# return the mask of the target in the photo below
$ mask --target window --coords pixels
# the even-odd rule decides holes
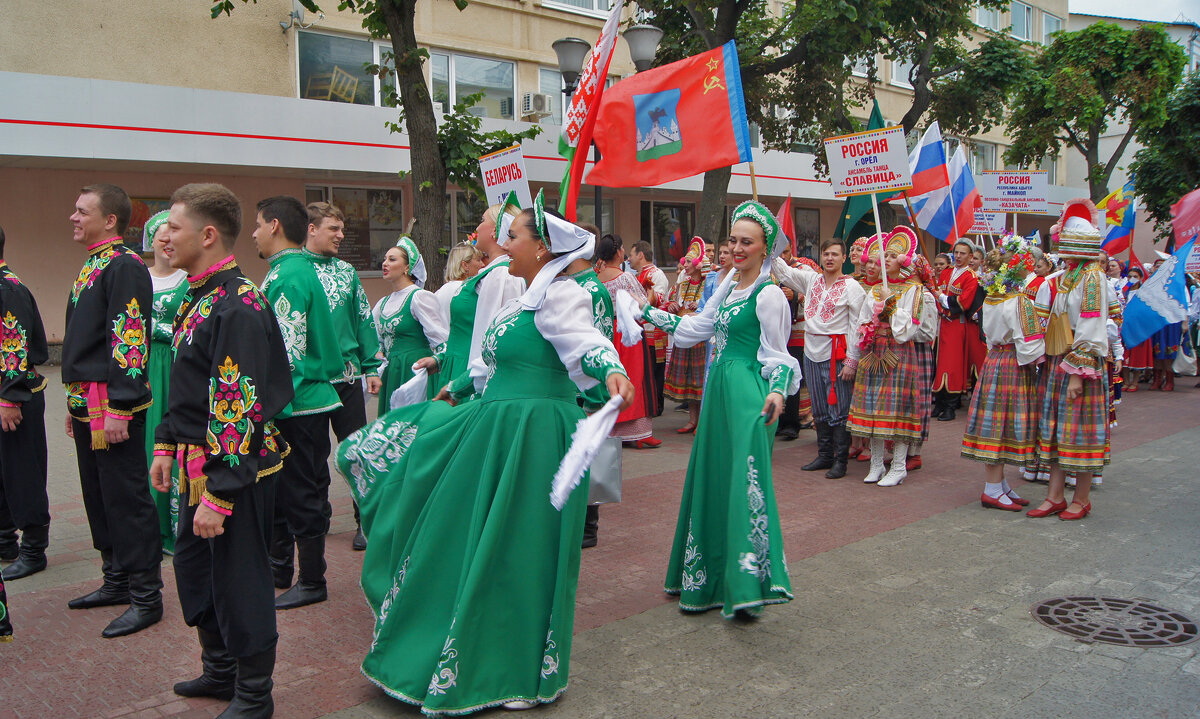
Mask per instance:
[[[470,234],[475,232],[482,219],[483,214],[488,208],[485,200],[477,197],[473,194],[459,191],[454,193],[455,203],[455,224],[456,230],[453,242],[451,246],[455,243],[468,240]]]
[[[550,95],[552,99],[551,105],[553,111],[550,116],[543,118],[540,122],[545,124],[562,125],[562,117],[564,84],[562,78],[561,73],[556,70],[541,68],[539,72],[539,92]]]
[[[1042,159],[1038,166],[1038,170],[1046,171],[1049,182],[1049,184],[1057,184],[1057,164],[1054,158],[1047,156]]]
[[[976,24],[984,28],[999,31],[1001,27],[1000,20],[1000,10],[992,8],[985,8],[976,6]]]
[[[603,13],[607,14],[611,8],[610,0],[543,0],[543,5],[547,7],[559,7],[565,9],[570,9],[583,11],[589,13]]]
[[[664,269],[673,268],[686,253],[688,244],[694,234],[696,209],[694,204],[674,204],[643,201],[641,205],[641,238],[649,240],[652,246],[655,264]]]
[[[398,189],[340,187],[335,186],[307,186],[305,192],[305,199],[309,202],[327,199],[346,215],[344,234],[338,256],[349,263],[361,274],[368,276],[379,276],[382,259],[387,250],[394,245],[406,227],[402,191]]]
[[[858,58],[847,58],[846,63],[854,76],[861,77],[868,77],[869,65],[868,58],[864,57]]]
[[[1014,0],[1011,5],[1011,32],[1014,37],[1025,40],[1031,40],[1033,37],[1032,31],[1033,23],[1033,11],[1032,7],[1021,2]]]
[[[892,71],[891,84],[911,88],[912,86],[910,79],[915,66],[912,62],[906,61],[898,61],[894,60],[892,63]]]
[[[975,142],[971,149],[970,160],[970,164],[972,172],[977,175],[984,171],[988,171],[996,169],[995,161],[996,159],[996,145],[984,142]]]
[[[1042,23],[1043,35],[1042,40],[1043,44],[1050,44],[1052,41],[1052,35],[1062,29],[1062,20],[1056,16],[1043,12],[1042,17]]]
[[[430,54],[431,88],[434,102],[441,102],[445,110],[449,111],[455,103],[474,93],[484,93],[484,98],[469,111],[481,117],[501,119],[513,119],[515,90],[514,84],[515,66],[513,62],[461,55],[452,55],[434,52]]]
[[[820,229],[820,213],[819,209],[801,208],[793,208],[793,219],[796,242],[797,256],[805,256],[819,261],[819,245],[821,240]]]
[[[363,39],[305,31],[298,32],[299,97],[364,105],[382,105],[381,84],[395,88],[394,74],[389,74],[383,83],[365,70],[366,64],[381,64],[381,53],[387,49],[384,45]]]

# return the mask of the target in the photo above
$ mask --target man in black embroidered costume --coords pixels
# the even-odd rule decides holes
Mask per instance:
[[[202,650],[203,675],[175,685],[174,691],[181,696],[210,696],[233,700],[221,717],[269,717],[274,709],[271,694],[277,637],[273,590],[267,549],[274,503],[275,479],[287,450],[271,420],[292,400],[293,390],[283,336],[264,294],[242,274],[231,252],[241,225],[241,207],[235,195],[219,184],[188,184],[172,196],[165,249],[172,266],[189,272],[190,290],[176,317],[167,411],[156,432],[151,478],[157,491],[167,492],[177,472],[181,507],[174,565],[181,606],[187,625],[196,627]]]
[[[3,552],[6,539],[15,544],[15,527],[21,530],[19,553],[15,561],[0,573],[4,580],[15,580],[44,570],[47,565],[46,554],[50,520],[47,491],[47,441],[44,421],[46,380],[35,367],[46,362],[48,351],[42,320],[35,300],[30,292],[4,261],[5,233],[0,227],[0,559],[13,559]]]
[[[121,242],[131,213],[131,200],[121,188],[106,183],[83,187],[71,218],[75,240],[86,247],[89,255],[69,295],[62,351],[62,379],[66,386],[69,415],[65,430],[75,441],[82,493],[94,545],[103,559],[104,586],[67,604],[74,609],[131,603],[130,609],[108,625],[101,635],[108,638],[135,633],[161,620],[162,610],[160,565],[162,554],[157,515],[150,493],[144,441],[145,411],[153,401],[145,370],[148,347],[147,314],[153,301],[150,274],[139,256]]]

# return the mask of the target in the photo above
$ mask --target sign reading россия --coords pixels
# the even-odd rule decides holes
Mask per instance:
[[[912,188],[904,131],[899,127],[891,127],[824,139],[834,197],[842,197]]]
[[[978,178],[977,185],[982,201],[982,212],[992,212],[1048,215],[1053,214],[1050,210],[1048,200],[1048,173],[1044,171],[1000,171],[984,170]]]

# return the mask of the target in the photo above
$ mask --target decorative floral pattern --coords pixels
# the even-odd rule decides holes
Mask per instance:
[[[374,629],[371,651],[377,646],[379,635],[393,604],[398,597],[405,580],[410,557],[406,556],[395,575],[393,583],[388,593],[381,602]]]
[[[718,310],[714,322],[714,333],[712,343],[713,351],[711,364],[716,365],[727,345],[729,337],[729,327],[732,319],[738,315],[746,305],[747,297],[724,305]]]
[[[210,292],[199,300],[193,307],[189,307],[189,303],[185,300],[179,311],[185,317],[174,333],[173,348],[177,350],[184,340],[190,346],[196,329],[210,316],[214,304],[217,299],[226,295],[223,285]]]
[[[548,678],[553,675],[557,674],[560,666],[558,652],[557,644],[553,639],[553,630],[548,631],[545,645],[542,669],[540,674],[544,678]]]
[[[71,414],[76,415],[81,413],[86,414],[87,410],[87,389],[84,382],[70,382],[65,385],[68,407],[69,410],[74,410]]]
[[[92,287],[102,272],[118,254],[114,244],[109,244],[99,251],[89,256],[73,285],[70,299],[72,306],[76,304],[83,291]]]
[[[692,520],[689,518],[687,538],[685,546],[683,563],[684,569],[682,574],[681,587],[682,591],[697,591],[707,583],[707,571],[701,563],[703,557],[696,543],[692,529]]]
[[[372,423],[355,433],[347,440],[348,446],[345,455],[351,467],[351,472],[357,494],[361,498],[367,496],[376,480],[386,475],[394,464],[404,457],[415,439],[418,429],[417,425],[409,422],[377,422]]]
[[[613,371],[624,372],[623,367],[618,356],[611,350],[606,347],[595,347],[585,353],[581,359],[581,366],[585,374],[595,379],[602,381]]]
[[[112,357],[129,377],[136,377],[145,371],[147,336],[146,338],[145,324],[137,298],[133,298],[126,306],[126,313],[119,313],[113,322],[112,335]]]
[[[453,627],[453,622],[450,629],[450,634],[447,638],[437,667],[433,675],[427,692],[432,695],[444,695],[451,687],[455,686],[458,672],[458,650],[454,648]]]
[[[6,312],[0,325],[0,359],[5,377],[14,378],[26,372],[28,368],[27,355],[27,335],[26,331],[11,312]]]
[[[826,287],[824,276],[820,273],[810,287],[808,296],[805,302],[805,312],[817,315],[822,321],[827,323],[832,321],[839,303],[844,296],[850,278],[845,276],[839,277],[832,286]]]
[[[223,364],[218,367],[220,377],[210,379],[209,397],[210,417],[207,435],[208,453],[212,456],[219,456],[231,468],[241,465],[241,458],[248,455],[255,426],[262,422],[262,406],[258,401],[256,388],[252,379],[241,375],[239,368],[228,355]]]
[[[487,368],[487,380],[490,381],[495,372],[497,362],[495,353],[501,337],[516,324],[525,308],[518,302],[512,302],[505,306],[493,320],[486,331],[481,344],[481,357]]]
[[[286,294],[281,294],[275,303],[274,307],[277,319],[288,355],[290,368],[295,370],[298,363],[307,355],[307,320],[306,315],[298,310],[294,310]]]
[[[318,261],[312,263],[317,276],[321,283],[329,302],[331,312],[335,312],[349,300],[353,292],[353,286],[352,275],[342,271],[336,260],[326,262]],[[371,312],[368,304],[367,315]]]
[[[747,478],[747,494],[750,524],[748,538],[753,551],[741,553],[739,559],[739,568],[744,572],[754,575],[761,581],[769,580],[771,573],[769,552],[770,546],[768,531],[768,515],[764,493],[757,479],[758,473],[754,466],[755,459],[752,454],[747,460],[748,467]]]

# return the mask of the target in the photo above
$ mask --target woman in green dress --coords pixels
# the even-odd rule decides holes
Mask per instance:
[[[454,406],[442,400],[396,409],[347,439],[339,449],[338,464],[360,506],[368,540],[361,585],[375,616],[374,639],[362,666],[363,674],[392,696],[417,705],[429,716],[464,714],[499,705],[520,709],[555,700],[567,686],[587,482],[578,487],[559,512],[550,504],[551,483],[583,412],[575,399],[580,392],[594,405],[619,394],[627,405],[634,393],[610,341],[591,325],[591,296],[576,283],[560,275],[572,259],[591,256],[594,236],[562,220],[526,209],[511,225],[512,275],[530,283],[527,292],[505,305],[488,328],[481,344],[483,392],[476,400]]]
[[[791,330],[789,306],[780,287],[770,282],[770,263],[788,244],[772,214],[758,202],[745,202],[734,211],[730,239],[734,272],[729,273],[699,314],[679,317],[651,307],[637,308],[649,323],[674,335],[676,347],[689,347],[712,339],[713,354],[688,468],[664,590],[680,597],[679,604],[684,611],[703,611],[719,607],[724,618],[756,615],[764,605],[787,602],[792,598],[772,482],[771,459],[775,423],[787,397],[798,390],[801,368],[785,347]],[[627,294],[620,301],[630,305]]]
[[[162,250],[165,243],[167,211],[162,211],[151,217],[144,226],[143,247],[151,247],[155,262],[149,267],[153,288],[153,300],[151,318],[151,339],[148,363],[148,377],[154,402],[146,412],[146,449],[148,461],[153,461],[154,441],[154,429],[158,426],[167,407],[169,378],[173,355],[172,346],[175,315],[190,288],[185,271],[172,268]],[[151,489],[150,494],[156,506],[163,549],[168,554],[173,553],[178,515],[178,493],[174,485],[169,493],[162,493]]]
[[[447,333],[438,301],[434,294],[423,289],[427,275],[423,259],[410,237],[401,237],[395,247],[389,248],[382,263],[383,278],[392,284],[394,291],[375,305],[373,314],[385,363],[381,373],[382,385],[379,395],[378,415],[382,416],[389,411],[392,393],[414,376],[413,364],[434,352],[446,341]],[[427,398],[432,398],[440,387],[436,375],[429,377],[427,388]]]

